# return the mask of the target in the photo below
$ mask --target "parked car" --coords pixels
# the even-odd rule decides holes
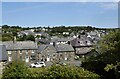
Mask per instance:
[[[44,62],[35,62],[37,63],[32,63],[30,66],[30,67],[35,68],[42,67],[46,66]]]

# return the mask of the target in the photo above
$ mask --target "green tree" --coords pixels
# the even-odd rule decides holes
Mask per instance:
[[[31,78],[32,78],[35,77],[33,78],[44,79],[99,79],[100,76],[96,74],[83,69],[84,68],[72,66],[70,66],[56,65],[52,65],[54,66],[44,68],[40,68],[34,69],[36,68],[30,69],[33,74]]]
[[[26,41],[27,40],[35,41],[35,37],[32,35],[27,35],[26,37]]]
[[[22,61],[16,60],[18,61],[13,61],[8,64],[5,68],[3,74],[2,79],[29,79],[30,73],[30,69],[29,71],[25,63]]]
[[[103,38],[98,44],[97,48],[96,49],[98,53],[99,54],[95,57],[90,57],[87,61],[82,64],[83,67],[87,69],[95,72],[100,75],[101,75],[105,78],[113,79],[117,79],[116,74],[116,69],[114,69],[114,66],[118,65],[116,64],[120,62],[120,53],[119,55],[120,49],[120,31],[118,30],[114,31],[113,31],[109,33],[109,34],[104,37]],[[94,64],[95,66],[93,67],[92,65]]]

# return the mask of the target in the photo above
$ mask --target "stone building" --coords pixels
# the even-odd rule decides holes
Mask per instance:
[[[28,63],[31,62],[35,62],[36,60],[37,51],[38,47],[37,48],[37,43],[36,43],[32,41],[5,41],[7,42],[2,42],[2,44],[6,46],[7,55],[8,59],[8,63],[9,62],[13,60],[22,60]]]

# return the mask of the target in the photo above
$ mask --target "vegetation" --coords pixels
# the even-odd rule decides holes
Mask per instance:
[[[24,63],[25,62],[18,61],[14,61],[10,63],[9,63],[6,67],[4,71],[4,73],[2,79],[9,79],[7,78],[11,79],[9,78],[15,79],[19,79],[17,78],[22,79],[37,79],[35,78],[40,79],[67,79],[65,78],[70,79],[84,79],[82,78],[87,79],[99,79],[99,75],[96,74],[83,69],[84,68],[78,67],[70,66],[54,65],[49,67],[35,68],[30,68],[28,69]]]
[[[78,34],[80,30],[89,31],[97,30],[101,30],[110,31],[110,30],[114,31],[116,29],[109,29],[101,28],[97,28],[90,26],[65,26],[51,27],[47,26],[49,27],[34,27],[30,28],[28,27],[24,28],[19,26],[13,26],[3,25],[2,27],[3,35],[2,33],[3,38],[2,41],[10,41],[14,39],[12,37],[16,36],[17,38],[17,40],[22,41],[26,40],[30,40],[34,41],[33,36],[31,37],[33,38],[29,37],[32,39],[27,38],[29,39],[24,39],[23,37],[19,37],[17,33],[21,31],[27,30],[34,29],[34,32],[37,32],[35,33],[43,31],[42,30],[42,29],[46,29],[48,30],[43,30],[50,35],[50,36],[54,36],[55,35],[61,37],[66,37],[70,35],[63,35],[63,32],[69,32],[69,34],[72,33],[74,33],[76,36],[77,32]],[[81,34],[86,34],[84,32]],[[41,37],[46,38],[44,36]],[[6,34],[8,35],[5,35]]]
[[[118,75],[120,75],[118,72],[119,71],[117,67],[119,67],[120,65],[120,64],[118,64],[120,61],[120,53],[119,55],[120,49],[120,32],[119,30],[115,30],[117,31],[112,32],[104,37],[99,43],[96,49],[97,49],[98,53],[99,54],[95,57],[91,57],[85,62],[83,62],[82,66],[86,69],[91,70],[89,71],[93,71],[100,75],[101,75],[102,78],[109,79],[117,79],[118,77]],[[94,63],[94,67],[93,65]]]
[[[2,79],[29,79],[30,71],[29,69],[28,71],[28,68],[23,61],[13,61],[7,65],[4,70],[3,74]]]
[[[49,30],[47,31],[45,31],[51,35],[55,35],[62,36],[59,34],[62,34],[64,32],[74,33],[75,34],[79,32],[77,31],[84,30],[90,31],[93,30],[100,30],[111,31],[109,34],[104,37],[103,38],[96,46],[94,50],[92,52],[96,53],[95,54],[95,56],[91,56],[86,59],[85,60],[82,64],[82,67],[84,68],[79,67],[69,66],[54,65],[50,67],[40,68],[28,68],[25,64],[24,62],[19,61],[14,61],[8,64],[6,67],[2,78],[4,79],[11,78],[17,79],[18,78],[31,79],[36,78],[49,79],[47,78],[54,79],[67,79],[65,78],[70,79],[68,78],[75,79],[81,79],[85,78],[90,79],[99,79],[97,78],[106,79],[119,79],[120,77],[120,72],[119,74],[120,68],[120,30],[118,29],[103,29],[95,28],[90,26],[82,27],[76,26],[72,27],[72,26],[67,27],[63,26],[59,26],[61,27],[52,27],[54,28],[47,27],[49,28],[45,27],[44,28]],[[17,32],[30,29],[31,28],[24,28],[17,26],[10,26],[4,25],[2,30],[5,32],[2,35],[2,41],[8,41],[13,40],[13,36],[17,36]],[[28,40],[35,41],[35,37],[33,36],[34,35],[25,35],[22,37],[17,37],[17,40],[21,41]],[[35,30],[35,32],[40,32],[42,28],[42,27],[34,27],[34,29],[38,29],[40,30]],[[46,38],[45,36],[41,36],[42,37],[40,38]],[[36,38],[39,38],[40,36],[37,36]],[[84,34],[86,33],[81,33]],[[65,35],[64,37],[66,37]]]

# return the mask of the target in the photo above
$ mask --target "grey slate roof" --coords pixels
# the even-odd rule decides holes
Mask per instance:
[[[38,46],[38,50],[39,52],[43,52],[47,47],[50,47],[51,51],[54,52],[74,52],[74,50],[72,46],[67,44],[59,44],[54,46],[52,45],[42,45]]]
[[[44,51],[45,49],[45,48],[49,47],[55,50],[54,46],[52,45],[42,45],[38,46],[38,51]]]
[[[56,50],[55,47],[53,45],[40,45],[40,46],[38,46],[38,52],[45,54],[44,53],[49,53],[51,55],[51,54],[56,53]],[[49,47],[49,49],[47,49],[47,50],[46,49],[47,47]],[[45,50],[46,50],[46,51]]]
[[[55,45],[55,47],[58,53],[59,52],[73,52],[74,50],[72,46],[67,44],[57,44],[59,45]]]
[[[76,55],[77,54],[81,55],[89,53],[91,50],[90,48],[85,47],[83,48],[79,48],[79,51],[76,51]]]
[[[7,60],[7,54],[5,45],[2,45],[1,43],[0,48],[0,61],[4,61]]]
[[[43,49],[45,49],[47,45],[42,45],[38,46],[38,51],[41,52],[45,50]]]
[[[92,46],[92,42],[89,40],[90,39],[84,36],[79,37],[81,38],[76,38],[71,41],[71,45],[75,47],[84,46]],[[81,43],[82,41],[82,45]],[[89,45],[88,43],[89,41]]]
[[[38,42],[46,44],[49,44],[50,42],[50,40],[46,39],[37,39],[37,43]]]
[[[2,42],[3,45],[5,45],[7,50],[24,50],[33,49],[37,49],[38,47],[37,48],[37,43],[36,43],[32,41],[15,41],[17,42],[9,41],[5,41],[7,42]]]
[[[73,37],[68,37],[64,38],[55,38],[51,39],[50,43],[51,42],[55,42],[64,41],[69,41],[73,40]]]
[[[22,34],[28,33],[30,36],[30,34],[35,35],[33,34],[35,33],[30,30],[26,30],[19,32]]]

